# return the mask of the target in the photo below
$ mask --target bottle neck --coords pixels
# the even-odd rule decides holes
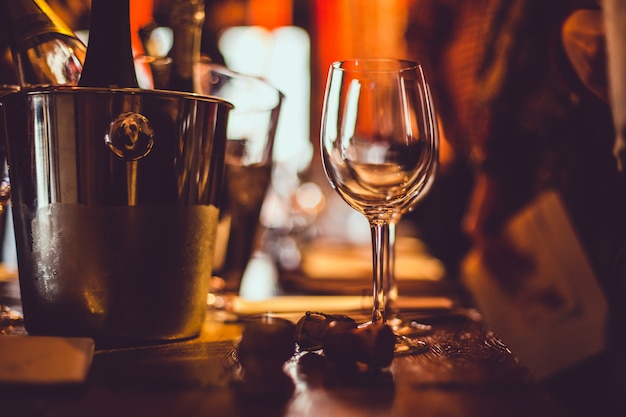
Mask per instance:
[[[173,0],[169,19],[174,35],[174,42],[170,55],[173,62],[173,69],[171,77],[170,88],[174,90],[193,92],[193,68],[195,63],[199,61],[200,55],[202,28],[205,20],[204,2],[200,0]]]
[[[138,84],[134,67],[134,58],[131,45],[130,26],[130,5],[129,0],[92,0],[91,21],[87,51],[84,67],[79,86],[110,88],[114,87],[119,88],[137,88]]]

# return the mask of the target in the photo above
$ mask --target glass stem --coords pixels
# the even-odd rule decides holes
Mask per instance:
[[[385,305],[386,297],[385,284],[387,273],[388,262],[386,258],[389,252],[389,222],[377,220],[370,222],[372,240],[373,258],[373,298],[372,321],[373,324],[385,323]]]
[[[395,306],[397,300],[398,294],[397,282],[395,272],[395,268],[396,252],[395,248],[396,244],[396,220],[392,219],[388,226],[388,242],[385,257],[386,264],[385,271],[385,291],[384,289],[385,299],[384,303],[386,314],[388,319],[392,318],[396,315]]]

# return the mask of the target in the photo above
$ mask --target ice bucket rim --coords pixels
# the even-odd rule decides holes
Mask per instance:
[[[101,94],[106,95],[119,94],[123,94],[154,97],[181,99],[212,103],[225,106],[229,110],[233,109],[234,105],[230,102],[220,97],[195,93],[170,90],[152,90],[137,88],[111,88],[89,87],[67,86],[32,86],[28,87],[22,87],[1,97],[0,101],[9,96],[16,95],[40,95],[45,94],[49,95],[62,94],[89,94],[96,95]]]

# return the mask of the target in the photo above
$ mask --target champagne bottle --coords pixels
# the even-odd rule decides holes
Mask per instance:
[[[170,81],[170,89],[179,91],[194,92],[193,79],[193,68],[195,63],[199,61],[200,55],[202,28],[205,20],[204,0],[173,0],[171,6],[171,11],[169,15],[169,22],[174,34],[174,39],[170,57],[172,58],[173,68]]]
[[[0,19],[10,48],[17,79],[20,85],[24,87],[39,85],[76,85],[79,81],[85,57],[86,47],[75,35],[44,0],[0,0]]]
[[[86,87],[117,88],[139,88],[135,72],[130,30],[130,0],[92,0],[91,19],[87,52],[83,71],[79,85]]]

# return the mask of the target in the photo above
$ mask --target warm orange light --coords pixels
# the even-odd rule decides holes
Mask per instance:
[[[441,120],[437,118],[439,134],[440,138],[439,155],[440,168],[443,172],[451,168],[451,166],[455,159],[455,155],[454,148],[450,143],[447,138]]]
[[[139,34],[139,29],[148,23],[153,19],[153,0],[132,0],[130,3],[130,19],[131,41],[133,51],[136,56],[144,54],[143,46]]]
[[[262,26],[268,29],[273,29],[284,26],[288,26],[292,24],[292,17],[293,9],[292,0],[249,0],[248,5],[248,24],[253,25]]]
[[[324,86],[329,66],[334,61],[352,58],[405,58],[407,54],[404,36],[408,19],[408,8],[409,0],[314,0],[316,50],[317,56],[315,72],[319,78],[319,85]]]
[[[346,5],[346,1],[342,0],[333,1],[323,0],[315,0],[315,12],[316,32],[319,70],[318,71],[321,77],[325,78],[330,64],[337,60],[348,58],[352,58],[351,36],[347,35],[353,30],[352,21],[349,17],[349,9]]]

